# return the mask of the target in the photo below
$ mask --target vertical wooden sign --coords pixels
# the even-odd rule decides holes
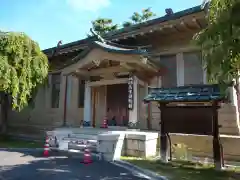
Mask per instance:
[[[134,97],[133,90],[133,86],[134,80],[133,76],[130,75],[129,77],[128,84],[128,108],[129,110],[133,110]]]

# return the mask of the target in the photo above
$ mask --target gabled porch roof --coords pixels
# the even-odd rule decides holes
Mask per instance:
[[[115,76],[119,73],[132,73],[136,75],[141,79],[146,80],[155,76],[159,74],[161,66],[160,63],[153,60],[148,57],[148,53],[146,49],[143,49],[139,47],[135,47],[119,45],[114,43],[102,41],[95,41],[90,43],[87,49],[82,52],[71,60],[71,64],[68,64],[62,71],[64,75],[73,74],[81,77],[85,79],[98,76],[102,77],[108,74],[114,74]]]

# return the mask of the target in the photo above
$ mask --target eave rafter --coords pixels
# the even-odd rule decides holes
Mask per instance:
[[[135,75],[140,79],[144,81],[148,81],[148,80],[159,72],[159,67],[156,66],[146,59],[140,59],[143,57],[138,57],[140,58],[137,62],[135,61],[126,62],[114,60],[108,60],[116,63],[116,62],[120,63],[118,65],[105,67],[101,67],[102,64],[97,63],[99,66],[99,68],[94,68],[90,69],[86,68],[90,66],[86,66],[75,70],[72,74],[82,79],[88,80],[92,77],[99,77],[100,79],[104,78],[105,79],[110,79],[115,77],[122,73],[127,74],[131,73]],[[92,64],[91,62],[88,63]]]
[[[185,16],[178,19],[171,20],[162,22],[157,24],[151,25],[153,26],[148,26],[144,28],[138,29],[137,30],[117,35],[111,40],[118,41],[122,39],[134,38],[138,36],[143,36],[158,32],[162,33],[160,34],[164,34],[175,33],[185,31],[192,31],[195,29],[200,29],[202,28],[202,24],[199,22],[205,20],[205,16],[203,12],[201,12],[194,14]]]
[[[195,18],[193,18],[192,21],[195,26],[200,29],[202,29],[202,27],[198,20]]]
[[[76,73],[79,74],[87,76],[99,76],[105,74],[112,74],[118,72],[128,72],[128,69],[123,67],[119,65],[120,66],[115,66],[104,68],[99,68],[90,70],[86,70],[82,69],[76,70]]]

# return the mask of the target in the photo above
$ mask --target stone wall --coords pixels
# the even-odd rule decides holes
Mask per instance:
[[[51,86],[45,86],[40,88],[34,101],[35,102],[33,107],[29,106],[22,110],[21,112],[9,111],[9,119],[8,123],[9,129],[11,133],[24,134],[38,134],[41,136],[44,132],[44,131],[59,127],[63,124],[64,116],[64,103],[65,85],[66,79],[62,75],[61,82],[60,91],[59,108],[51,108]],[[83,118],[83,108],[78,108],[78,79],[73,77],[69,78],[71,88],[69,88],[70,93],[69,94],[69,98],[67,102],[67,125],[74,127],[80,127],[80,123]]]
[[[188,156],[199,157],[208,157],[212,158],[213,157],[212,138],[211,136],[198,136],[194,135],[176,134],[172,134],[170,135],[172,144],[182,144],[186,145],[187,152]],[[240,136],[233,136],[221,135],[220,139],[223,147],[224,156],[224,160],[233,161],[240,161]]]
[[[120,158],[120,155],[124,156],[145,157],[143,158],[154,156],[156,155],[156,153],[158,134],[156,133],[151,132],[125,131],[111,131],[102,134],[98,134],[97,140],[98,139],[97,151],[105,157],[105,159],[110,160],[117,159],[115,158]]]
[[[240,128],[237,121],[239,120],[237,118],[236,107],[231,104],[223,104],[223,106],[219,109],[218,113],[220,129],[220,134],[233,135],[239,135]],[[152,117],[151,121],[152,126],[152,130],[160,130],[160,124],[159,126],[160,118],[160,111],[158,107],[157,103],[151,103],[152,111]]]
[[[236,106],[235,106],[231,104],[224,104],[222,108],[220,108],[218,113],[219,119],[219,125],[221,125],[220,129],[220,133],[222,134],[231,135],[240,135],[239,119],[237,117],[237,110]]]

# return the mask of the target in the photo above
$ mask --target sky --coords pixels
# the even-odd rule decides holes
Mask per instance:
[[[0,0],[0,30],[5,31],[11,31],[24,32],[34,40],[38,42],[41,48],[44,49],[56,46],[59,40],[62,40],[63,44],[78,40],[85,38],[91,27],[91,22],[99,17],[104,18],[112,18],[114,23],[120,24],[129,19],[133,12],[141,12],[142,9],[150,7],[157,17],[164,16],[166,8],[172,8],[174,12],[180,11],[201,4],[203,0]]]

